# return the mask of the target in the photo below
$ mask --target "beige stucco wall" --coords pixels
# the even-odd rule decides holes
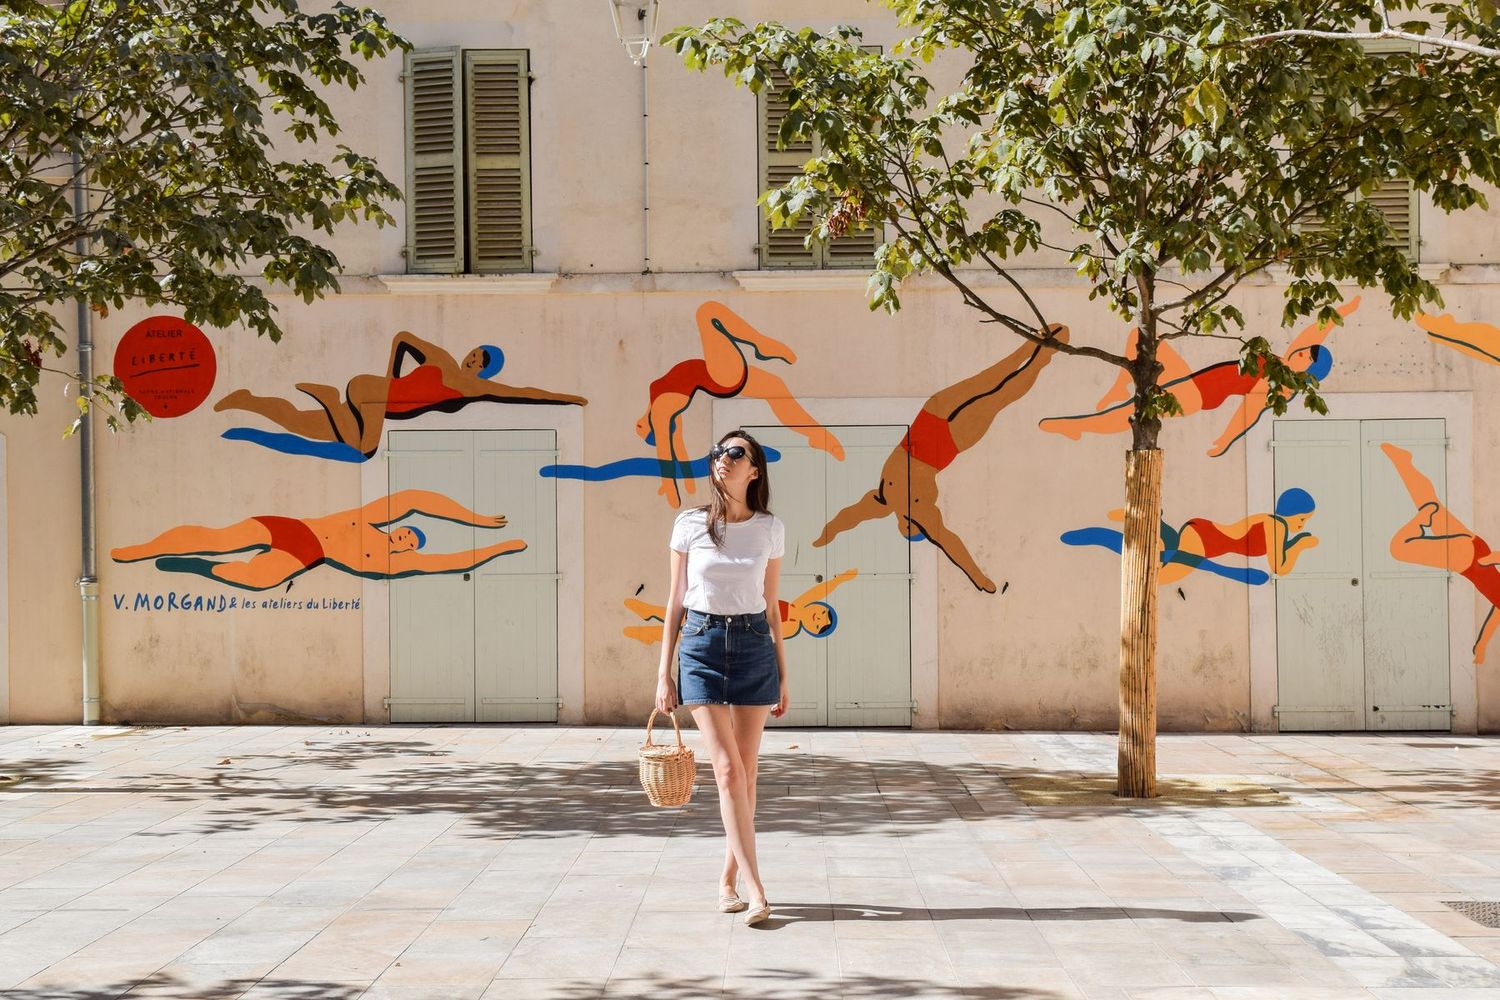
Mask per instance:
[[[282,455],[219,435],[254,418],[213,412],[211,403],[236,387],[293,398],[297,381],[342,386],[352,375],[384,368],[392,335],[406,328],[460,356],[476,343],[499,343],[508,355],[503,381],[584,395],[582,461],[592,464],[648,453],[633,431],[652,380],[699,349],[692,314],[704,300],[717,299],[798,352],[797,365],[778,371],[802,399],[924,397],[990,364],[1015,346],[935,282],[917,282],[896,317],[868,312],[858,277],[831,278],[809,291],[795,277],[754,292],[732,273],[756,266],[754,99],[719,78],[687,73],[665,52],[652,58],[652,274],[641,277],[639,73],[615,46],[602,4],[471,3],[384,5],[396,26],[420,46],[525,47],[532,51],[533,204],[538,271],[562,275],[547,289],[515,294],[513,279],[479,279],[459,290],[397,295],[377,276],[402,272],[401,229],[350,229],[335,244],[349,271],[344,294],[310,306],[278,296],[286,338],[279,346],[240,330],[210,330],[219,368],[210,402],[189,414],[99,436],[104,719],[112,721],[383,721],[367,694],[367,644],[389,630],[362,610],[227,608],[222,611],[136,610],[136,595],[246,596],[207,579],[110,561],[108,551],[180,524],[223,525],[254,514],[318,516],[368,501],[360,466]],[[940,559],[935,621],[938,661],[936,721],[946,727],[1109,727],[1115,724],[1119,562],[1104,551],[1061,545],[1062,531],[1102,523],[1121,495],[1124,437],[1087,437],[1076,443],[1037,430],[1040,417],[1089,410],[1115,372],[1085,359],[1062,359],[940,478],[945,516],[1005,593],[986,596]],[[0,417],[7,445],[10,720],[70,722],[79,714],[76,443],[60,438],[71,407],[54,383],[37,418]],[[581,629],[584,685],[583,720],[611,724],[642,718],[650,702],[656,653],[625,637],[624,596],[663,589],[670,511],[647,479],[585,485],[581,519],[558,527],[581,536],[585,569],[581,604],[562,609],[564,627]],[[1327,387],[1348,393],[1472,393],[1471,450],[1448,458],[1472,467],[1474,509],[1457,511],[1481,536],[1500,537],[1500,370],[1432,346],[1413,323],[1391,318],[1379,294],[1365,294],[1361,308],[1331,341],[1338,363]],[[1160,721],[1164,729],[1240,730],[1250,724],[1248,588],[1195,573],[1161,594]],[[1234,520],[1246,514],[1246,446],[1215,460],[1204,455],[1233,405],[1167,426],[1166,520]],[[1456,315],[1498,321],[1496,211],[1453,220],[1423,213],[1423,258]],[[346,142],[378,154],[390,177],[404,175],[399,65],[372,68],[368,87],[337,102]],[[1022,275],[1077,341],[1118,349],[1126,326],[1089,301],[1080,281],[1036,258]],[[895,28],[863,2],[671,3],[663,26],[719,14],[869,23],[869,40],[889,44]],[[362,581],[322,566],[266,599],[351,601],[362,595]],[[1253,331],[1285,343],[1276,288],[1261,282],[1238,295]],[[1500,687],[1492,664],[1476,674],[1479,728],[1500,729]],[[148,311],[129,309],[96,324],[103,372],[122,334]],[[707,449],[715,401],[698,396],[687,416],[690,451]],[[475,427],[504,427],[506,407],[482,405],[463,411]],[[1226,358],[1219,342],[1183,346],[1195,366]],[[1467,584],[1452,592],[1483,611]]]

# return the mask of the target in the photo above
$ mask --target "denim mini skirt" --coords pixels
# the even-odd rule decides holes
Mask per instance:
[[[678,652],[678,691],[681,704],[689,706],[710,704],[757,706],[773,706],[778,703],[780,678],[772,627],[764,612],[729,616],[707,614],[688,609],[680,634]]]

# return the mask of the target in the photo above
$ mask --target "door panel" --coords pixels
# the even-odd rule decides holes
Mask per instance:
[[[791,601],[851,568],[859,575],[837,587],[825,600],[837,616],[837,627],[823,638],[803,632],[785,643],[792,703],[786,716],[769,724],[788,726],[909,726],[911,721],[910,652],[910,543],[900,535],[892,516],[869,521],[840,535],[824,548],[811,546],[833,516],[879,485],[883,465],[906,431],[905,425],[831,427],[845,448],[844,461],[836,461],[822,451],[808,447],[803,437],[784,427],[747,428],[757,439],[781,452],[782,458],[772,466],[773,508],[786,526],[787,549],[782,568],[781,599]]]
[[[1318,546],[1302,553],[1293,573],[1276,579],[1279,720],[1281,731],[1358,729],[1364,726],[1364,615],[1360,480],[1360,430],[1358,420],[1277,421],[1273,429],[1276,496],[1292,486],[1306,489],[1318,505],[1307,529],[1319,538]]]
[[[825,522],[824,452],[810,447],[803,436],[785,427],[746,428],[764,445],[777,449],[782,457],[770,466],[772,487],[771,506],[785,526],[785,550],[780,581],[781,600],[791,601],[827,577],[827,550],[811,545],[821,532]],[[826,642],[802,635],[784,643],[790,691],[788,712],[780,719],[770,718],[767,725],[805,727],[828,725]]]
[[[907,726],[911,725],[910,624],[911,542],[902,536],[894,515],[866,522],[838,536],[826,548],[829,577],[853,568],[859,575],[839,587],[829,598],[839,615],[837,632],[821,643],[827,647],[829,724],[837,726]],[[845,448],[845,461],[824,463],[829,517],[880,483],[883,466],[908,429],[903,426],[840,427],[837,432]]]
[[[1412,521],[1417,507],[1380,445],[1389,442],[1411,451],[1416,467],[1431,481],[1439,499],[1446,501],[1446,437],[1443,419],[1362,422],[1364,468],[1362,484],[1365,531],[1364,561],[1366,582],[1365,651],[1367,728],[1374,730],[1448,730],[1451,725],[1450,710],[1448,611],[1449,572],[1397,561],[1390,553],[1391,536]]]
[[[474,641],[478,722],[555,722],[557,717],[557,572],[555,479],[540,477],[539,468],[557,462],[556,434],[549,430],[476,432],[476,512],[505,515],[509,522],[501,529],[477,531],[476,548],[514,537],[528,542],[525,551],[501,555],[476,569]]]
[[[475,720],[473,619],[475,590],[462,574],[430,574],[390,580],[391,652],[391,722],[471,721]],[[433,490],[469,507],[474,500],[472,436],[463,431],[391,431],[388,446],[390,493],[408,489]],[[414,515],[397,523],[415,526],[426,534],[425,552],[473,551],[475,528],[423,515]]]

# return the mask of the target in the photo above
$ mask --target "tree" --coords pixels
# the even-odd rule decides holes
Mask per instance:
[[[1380,211],[1357,197],[1392,177],[1406,177],[1446,212],[1485,203],[1479,185],[1500,179],[1499,78],[1495,62],[1452,46],[1376,58],[1348,39],[1275,35],[1316,21],[1323,30],[1346,33],[1386,25],[1387,8],[1416,12],[1419,0],[1157,0],[884,0],[910,35],[889,54],[861,51],[859,30],[844,26],[828,32],[718,19],[667,36],[690,68],[717,66],[738,85],[765,88],[775,68],[789,80],[782,143],[816,133],[822,150],[796,179],[762,198],[774,226],[813,214],[817,239],[878,222],[889,237],[874,255],[870,307],[898,310],[900,282],[915,273],[936,272],[986,321],[1027,341],[1118,367],[1130,376],[1132,442],[1126,461],[1118,795],[1155,795],[1155,647],[1161,464],[1157,441],[1162,421],[1182,408],[1158,383],[1160,346],[1183,337],[1221,337],[1237,346],[1242,371],[1265,376],[1269,405],[1280,414],[1295,393],[1315,412],[1327,412],[1315,377],[1276,358],[1265,338],[1248,336],[1231,294],[1246,278],[1270,270],[1282,288],[1285,325],[1307,316],[1337,324],[1338,281],[1383,288],[1394,314],[1407,317],[1440,294],[1400,248]],[[1016,258],[1043,247],[1062,251],[1093,284],[1090,293],[1139,330],[1134,355],[1049,339],[1050,319],[1027,289]],[[1455,34],[1493,47],[1498,23],[1475,6],[1434,2],[1425,9]],[[938,94],[923,67],[943,59],[964,72],[956,89]],[[971,280],[976,267],[998,274],[1010,290],[995,296]],[[1039,221],[1043,215],[1067,225],[1067,243],[1049,242]]]
[[[225,326],[239,322],[275,340],[282,334],[263,286],[242,272],[254,267],[269,285],[285,285],[308,302],[337,287],[338,259],[314,238],[345,220],[394,221],[383,204],[401,195],[370,159],[341,144],[328,164],[297,156],[300,146],[338,135],[338,125],[323,95],[326,88],[356,88],[364,79],[352,58],[373,59],[406,45],[375,11],[338,2],[320,13],[304,13],[296,0],[6,0],[0,16],[0,401],[13,413],[35,413],[37,385],[44,370],[77,379],[77,374],[49,367],[45,358],[66,353],[54,307],[73,298],[102,314],[131,300],[176,306],[190,322]],[[93,395],[129,420],[143,412],[110,376],[80,387],[81,410]],[[87,200],[76,215],[72,190],[82,178]]]

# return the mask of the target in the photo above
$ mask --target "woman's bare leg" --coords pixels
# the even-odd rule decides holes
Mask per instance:
[[[241,551],[268,544],[271,538],[266,527],[251,518],[220,529],[186,524],[169,529],[150,541],[139,545],[119,547],[111,551],[111,557],[118,562],[130,562],[167,556],[188,555],[219,555]]]
[[[215,411],[242,410],[260,415],[296,435],[314,440],[331,441],[337,440],[333,423],[328,413],[321,408],[313,410],[300,410],[287,400],[276,397],[257,396],[245,389],[232,391],[214,406]]]
[[[1397,473],[1408,492],[1414,506],[1419,508],[1425,504],[1441,502],[1430,479],[1416,469],[1411,452],[1392,443],[1387,442],[1380,445],[1382,451],[1392,463]]]
[[[258,555],[245,562],[225,562],[213,568],[212,575],[217,578],[236,585],[257,590],[263,590],[278,586],[306,568],[301,560],[287,552],[273,550]]]
[[[795,398],[782,378],[760,369],[750,368],[742,395],[765,400],[779,420],[789,429],[804,436],[812,447],[825,451],[837,460],[844,459],[844,449],[836,437],[819,423]]]
[[[733,715],[729,705],[701,705],[692,707],[692,715],[709,751],[718,788],[720,810],[729,850],[737,865],[738,872],[745,879],[749,900],[753,903],[766,899],[759,873],[755,849],[754,819],[746,768],[735,733]]]
[[[752,819],[752,830],[757,800],[758,756],[770,706],[731,706],[735,740],[745,772],[750,815]],[[726,894],[735,894],[739,868],[734,853],[726,846],[725,866],[721,879],[721,893]]]
[[[712,376],[723,385],[735,384],[743,372],[746,361],[733,341],[741,341],[750,345],[760,360],[779,360],[795,364],[796,354],[787,344],[763,334],[728,307],[716,302],[705,302],[697,311],[696,318],[704,359]],[[726,349],[732,352],[739,368],[724,368],[732,373],[732,379],[720,379],[715,364],[733,365]]]

